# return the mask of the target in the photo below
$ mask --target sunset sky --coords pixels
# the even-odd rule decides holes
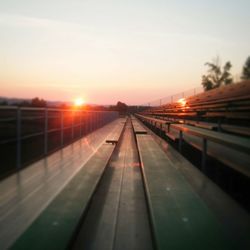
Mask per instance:
[[[80,96],[90,103],[105,104],[113,104],[119,100],[131,104],[139,104],[198,86],[200,86],[201,77],[206,71],[204,63],[219,55],[223,63],[229,59],[233,65],[232,72],[234,76],[239,75],[246,59],[250,54],[250,0],[209,0],[170,1],[164,0],[44,0],[0,0],[0,96],[31,98],[36,96],[49,100],[63,100],[68,101]]]

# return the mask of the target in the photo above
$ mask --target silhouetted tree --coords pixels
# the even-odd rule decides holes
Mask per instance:
[[[121,113],[126,113],[127,111],[128,106],[126,104],[119,101],[118,101],[116,105],[116,110],[120,112]]]
[[[203,75],[202,78],[202,84],[205,91],[222,86],[223,84],[226,85],[231,84],[233,81],[232,76],[230,72],[232,65],[230,62],[231,61],[226,62],[223,68],[221,69],[220,61],[219,57],[218,57],[214,59],[212,63],[208,62],[204,64],[209,67],[207,75]]]
[[[249,56],[246,61],[243,67],[242,72],[241,79],[244,80],[249,80],[250,78],[250,56]]]
[[[62,109],[70,109],[71,107],[72,106],[67,103],[63,103],[58,106],[58,107]]]
[[[46,101],[42,99],[40,99],[37,97],[36,97],[32,99],[31,102],[31,106],[34,107],[46,107]]]
[[[8,102],[5,100],[1,100],[0,102],[0,106],[4,106],[8,105]]]
[[[31,102],[26,100],[22,101],[21,102],[16,104],[17,106],[24,107],[30,107],[31,106]]]

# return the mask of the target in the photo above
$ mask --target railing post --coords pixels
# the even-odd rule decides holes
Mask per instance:
[[[99,112],[97,112],[96,116],[97,114],[97,125],[96,129],[98,129],[100,126],[100,119]]]
[[[218,131],[221,132],[222,132],[221,124],[222,122],[221,123],[221,118],[219,118],[218,123]]]
[[[92,111],[90,114],[90,131],[91,133],[94,129],[94,114]]]
[[[179,150],[180,154],[182,151],[182,147],[183,133],[181,129],[179,132]]]
[[[96,111],[94,117],[94,121],[95,127],[94,125],[94,130],[96,130],[98,126],[98,114]]]
[[[87,131],[86,129],[88,135],[90,131],[90,115],[91,117],[89,110],[87,113],[86,119],[86,123]]]
[[[21,166],[21,110],[18,106],[16,116],[16,139],[17,143],[16,148],[16,166],[18,170]]]
[[[206,163],[207,147],[207,139],[205,138],[203,138],[202,154],[202,167],[201,165],[202,169],[202,172],[205,173],[206,173]]]
[[[71,124],[72,122],[71,127],[71,141],[73,141],[74,135],[74,113],[73,110],[71,114],[72,116],[72,121]]]
[[[44,119],[45,117],[44,124],[44,155],[47,155],[48,149],[48,110],[49,109],[45,108],[44,113]]]
[[[102,127],[101,126],[101,115],[99,111],[98,113],[98,128]]]
[[[88,119],[88,125],[89,123],[88,128],[88,132],[89,134],[92,130],[92,117],[93,111],[91,112],[89,112]]]
[[[82,124],[83,126],[82,121],[82,110],[78,112],[80,112],[80,139],[82,136]]]
[[[88,112],[87,111],[85,120],[86,128],[86,134],[88,134],[90,130],[90,123],[89,125],[90,121],[90,112]]]
[[[64,112],[62,109],[61,114],[61,147],[63,147],[64,141],[64,113],[62,112]]]
[[[86,120],[86,112],[83,111],[83,131],[84,137],[87,133]]]
[[[97,112],[95,112],[94,124],[95,122],[94,130],[96,130],[97,126]]]
[[[98,114],[96,111],[94,117],[94,121],[95,127],[94,125],[94,130],[96,130],[98,126]]]

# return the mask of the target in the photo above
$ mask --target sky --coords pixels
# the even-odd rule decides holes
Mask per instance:
[[[105,104],[114,104],[118,101],[136,105],[196,87],[201,85],[201,75],[207,72],[204,63],[212,60],[218,55],[223,63],[230,60],[233,65],[232,72],[233,76],[239,77],[245,60],[250,54],[250,14],[250,0],[190,0],[186,1],[174,0],[66,0],[0,0],[0,96],[28,98],[39,97],[48,100],[70,101],[77,97],[83,97],[88,103]]]

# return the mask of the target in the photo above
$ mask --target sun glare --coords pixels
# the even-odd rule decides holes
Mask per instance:
[[[186,98],[182,98],[177,101],[182,107],[185,107],[187,102],[185,99]]]
[[[77,98],[74,100],[74,104],[77,108],[78,107],[82,106],[85,102],[84,102],[83,98]]]

